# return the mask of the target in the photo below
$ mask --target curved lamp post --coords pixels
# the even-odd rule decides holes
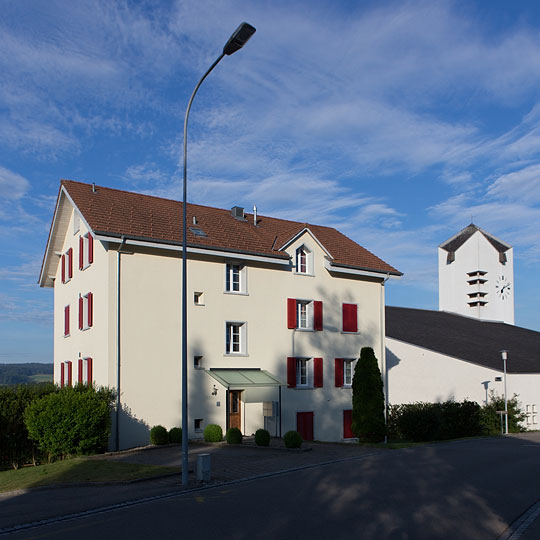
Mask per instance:
[[[184,124],[183,171],[182,240],[182,485],[188,486],[188,402],[187,379],[187,230],[187,130],[189,114],[193,100],[200,86],[205,79],[225,55],[230,55],[242,48],[256,31],[254,27],[244,21],[235,31],[224,46],[223,51],[198,82],[190,98],[185,115]]]

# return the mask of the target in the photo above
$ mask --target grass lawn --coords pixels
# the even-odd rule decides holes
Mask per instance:
[[[122,482],[172,473],[179,473],[178,469],[171,467],[163,467],[128,463],[102,459],[91,459],[83,457],[79,458],[69,459],[35,467],[30,466],[15,470],[0,471],[0,492],[9,491],[53,484],[61,484],[83,482]]]

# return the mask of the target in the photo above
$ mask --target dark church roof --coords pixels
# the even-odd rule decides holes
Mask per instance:
[[[471,224],[463,229],[457,234],[439,246],[441,248],[449,252],[455,252],[460,247],[477,231],[481,233],[494,247],[499,253],[503,253],[512,247],[496,238],[479,227],[471,223]]]
[[[499,322],[483,321],[446,312],[386,306],[386,336],[398,340],[482,366],[502,371],[501,350],[508,350],[507,370],[510,373],[540,373],[540,332],[535,331]]]

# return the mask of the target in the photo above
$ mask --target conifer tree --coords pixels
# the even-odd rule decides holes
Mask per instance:
[[[385,402],[384,404],[383,383],[376,356],[371,347],[362,347],[360,357],[356,364],[352,386],[353,400],[352,419],[352,432],[363,442],[379,442],[385,439],[386,429],[384,413]]]

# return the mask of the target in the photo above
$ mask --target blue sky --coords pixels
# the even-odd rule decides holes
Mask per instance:
[[[537,2],[469,1],[373,1],[359,2],[305,1],[196,1],[187,2],[40,1],[2,2],[0,29],[0,362],[52,361],[52,290],[38,288],[37,281],[61,177],[179,199],[181,195],[181,152],[183,115],[192,89],[237,25],[245,19],[258,29],[246,48],[223,60],[201,88],[190,115],[189,201],[226,208],[238,205],[251,209],[255,203],[262,214],[334,226],[405,273],[404,278],[387,286],[387,304],[437,309],[437,246],[472,221],[514,247],[516,324],[540,331],[540,226],[540,7]]]

